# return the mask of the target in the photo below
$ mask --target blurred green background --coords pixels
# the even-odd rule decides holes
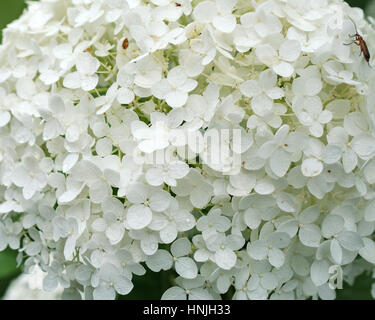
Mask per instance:
[[[168,278],[170,274],[166,272],[158,274],[149,271],[145,277],[134,277],[135,288],[130,295],[125,298],[130,299],[160,299],[161,295],[167,288],[169,280]],[[0,298],[2,297],[10,283],[20,272],[16,267],[16,252],[8,249],[0,253]],[[338,299],[371,299],[370,291],[373,280],[370,275],[363,275],[358,278],[353,286],[346,285],[343,290],[338,290]],[[24,0],[0,0],[0,31],[9,23],[18,17],[22,12],[26,5]],[[375,17],[375,0],[346,0],[350,5],[362,8],[366,10],[366,14],[371,15]],[[0,33],[0,42],[3,36]]]

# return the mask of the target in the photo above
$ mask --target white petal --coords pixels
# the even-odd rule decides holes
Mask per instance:
[[[96,146],[95,148],[98,155],[102,157],[104,157],[108,156],[112,154],[112,140],[106,137],[103,138],[97,141]]]
[[[187,298],[187,296],[185,292],[182,288],[175,286],[170,288],[166,291],[165,291],[161,298],[161,300],[186,300]]]
[[[336,239],[332,239],[330,245],[330,252],[332,257],[335,262],[336,263],[340,265],[342,262],[342,254],[343,256],[342,250],[340,245]]]
[[[114,287],[119,294],[122,295],[127,295],[132,290],[134,286],[132,282],[127,278],[124,276],[117,278],[114,284]]]
[[[272,245],[272,247],[281,248],[283,248],[287,247],[290,242],[291,238],[290,237],[287,233],[283,232],[274,232],[270,234],[268,238],[268,243]]]
[[[37,93],[36,86],[34,82],[31,78],[25,77],[24,77],[17,80],[16,87],[17,94],[21,99],[28,100],[32,99],[33,96]]]
[[[290,166],[291,162],[290,158],[290,154],[285,151],[282,149],[278,149],[278,150],[274,152],[270,159],[270,166],[273,172],[279,177],[283,177],[286,173]]]
[[[159,99],[165,99],[165,98],[170,91],[171,93],[172,88],[168,80],[167,79],[163,79],[154,85],[151,90],[153,95]]]
[[[302,256],[300,255],[294,255],[291,260],[291,265],[293,269],[297,275],[305,277],[309,275],[310,271],[310,264],[308,260]]]
[[[280,50],[280,57],[284,60],[290,62],[296,61],[297,59],[300,55],[301,51],[301,47],[299,41],[295,40],[287,40],[281,45]]]
[[[223,276],[219,276],[216,282],[216,285],[220,293],[222,294],[226,293],[231,285],[231,281],[230,277]]]
[[[233,9],[236,4],[237,4],[238,0],[216,0],[216,4],[219,12],[222,13],[227,13],[232,12]]]
[[[90,186],[89,190],[90,200],[95,203],[102,203],[107,197],[111,195],[112,191],[111,187],[106,182],[101,180],[97,180],[94,184]]]
[[[278,194],[276,199],[278,207],[283,211],[288,212],[296,212],[297,210],[297,208],[295,202],[290,194],[283,192],[282,192]]]
[[[195,217],[186,210],[181,210],[175,215],[174,219],[176,224],[177,230],[182,232],[190,230],[194,227],[196,223],[195,221]],[[219,224],[218,223],[222,222],[220,218],[216,226],[217,230],[219,231],[223,229],[223,224],[225,223]],[[227,226],[224,226],[225,231],[227,230]]]
[[[357,155],[355,153],[352,149],[348,149],[347,151],[343,153],[342,158],[343,166],[346,173],[349,173],[353,171],[357,165],[358,161]]]
[[[357,251],[361,249],[364,245],[364,244],[361,238],[358,233],[351,231],[343,231],[338,235],[337,239],[342,247],[350,251]]]
[[[153,211],[160,212],[164,211],[165,210],[169,207],[171,201],[171,197],[169,193],[163,190],[153,192],[150,198],[150,207]]]
[[[284,254],[280,249],[276,248],[271,248],[268,253],[269,259],[270,264],[277,268],[279,268],[284,264],[285,258]]]
[[[241,93],[247,97],[253,97],[259,95],[261,92],[261,90],[259,86],[257,81],[253,80],[248,80],[246,81],[240,85],[240,89]]]
[[[118,90],[117,99],[119,103],[124,104],[128,104],[132,102],[134,100],[135,96],[133,91],[127,88],[123,87]]]
[[[322,162],[317,159],[313,158],[309,158],[309,159],[304,160],[301,167],[301,170],[304,176],[308,177],[312,177],[317,176],[322,172],[324,167],[323,166]]]
[[[256,54],[258,59],[263,63],[268,66],[271,66],[275,64],[278,64],[279,62],[278,56],[276,51],[272,46],[268,45],[261,45],[256,48]]]
[[[98,84],[99,78],[96,74],[95,75],[86,77],[81,79],[81,88],[86,91],[89,91],[95,89],[96,85]]]
[[[219,16],[214,17],[213,22],[214,27],[218,30],[225,33],[230,33],[235,29],[236,25],[236,18],[235,16],[230,14],[231,15]]]
[[[290,220],[280,224],[278,227],[278,231],[288,233],[291,238],[295,236],[297,234],[298,230],[298,221],[294,220]]]
[[[184,85],[184,84],[187,80],[187,76],[184,70],[181,66],[177,66],[179,67],[175,67],[168,72],[167,78],[170,84],[171,84],[175,87],[179,87]]]
[[[320,230],[316,225],[310,224],[302,227],[299,232],[299,238],[302,244],[309,247],[318,247],[320,243],[321,237]]]
[[[173,260],[171,255],[168,251],[164,250],[158,250],[155,254],[151,256],[146,260],[146,264],[149,269],[155,272],[159,272],[162,270],[168,270],[172,267],[173,263]]]
[[[319,116],[318,121],[323,124],[327,124],[328,123],[332,120],[332,113],[330,111],[326,110],[325,110],[321,112]]]
[[[316,286],[320,286],[327,282],[329,278],[329,265],[327,261],[325,260],[322,260],[318,261],[314,261],[311,266],[311,278],[313,282]]]
[[[93,294],[93,298],[96,300],[114,300],[116,296],[115,290],[111,287],[102,285],[94,289]]]
[[[221,268],[225,270],[229,270],[235,266],[237,260],[237,256],[236,255],[233,251],[228,248],[224,248],[226,249],[219,249],[215,254],[215,261],[217,265]]]
[[[364,246],[361,250],[360,248],[359,254],[362,255],[360,256],[369,262],[373,264],[375,264],[375,242],[372,240],[368,238],[363,238]]]
[[[310,133],[315,137],[320,137],[322,136],[324,132],[323,127],[318,121],[313,121],[309,129]]]
[[[267,178],[264,178],[256,182],[256,185],[254,189],[256,193],[263,195],[267,195],[273,193],[273,192],[275,189],[275,187],[271,179]]]
[[[189,166],[184,162],[180,161],[176,161],[169,164],[168,169],[170,175],[176,179],[181,179],[186,176],[189,172]]]
[[[0,128],[3,127],[8,124],[11,118],[11,116],[9,112],[7,111],[1,111],[0,109]]]
[[[99,67],[100,66],[100,62],[88,52],[84,52],[79,54],[78,53],[76,66],[78,72],[85,75],[91,75],[95,73]]]
[[[336,215],[331,214],[327,216],[326,217],[322,223],[322,235],[327,238],[329,238],[337,234],[343,229],[344,225],[344,220],[342,216]]]
[[[322,157],[324,162],[328,164],[333,164],[339,161],[341,157],[342,153],[342,149],[338,146],[334,145],[327,145],[324,150],[323,153]]]
[[[169,224],[168,226],[160,231],[160,238],[163,242],[168,244],[173,242],[177,237],[178,232],[177,231],[176,227],[172,224]]]
[[[50,85],[58,81],[60,77],[59,73],[53,70],[47,70],[43,72],[42,72],[39,78],[45,85]]]
[[[365,211],[365,220],[369,222],[371,222],[375,221],[375,200],[373,200],[368,203],[366,208]]]
[[[276,149],[277,151],[277,144],[273,141],[267,141],[260,147],[258,152],[258,156],[264,159],[268,159],[273,153]]]
[[[250,208],[246,210],[244,214],[244,220],[246,224],[250,229],[254,229],[258,228],[262,220],[261,218],[261,214],[257,211],[254,209]]]
[[[64,77],[63,84],[66,88],[75,89],[80,88],[81,86],[81,76],[78,72],[74,72],[69,74]]]
[[[107,226],[105,219],[102,218],[98,218],[94,220],[91,226],[92,230],[96,232],[104,232]]]
[[[182,277],[186,279],[195,279],[198,273],[198,269],[193,259],[192,259],[188,257],[179,257],[175,263],[175,268],[177,273]]]
[[[194,189],[190,194],[190,200],[192,205],[197,208],[203,208],[207,205],[210,200],[211,197],[210,194],[203,191],[199,189]]]
[[[172,91],[167,94],[165,99],[168,105],[172,107],[173,108],[178,108],[183,106],[186,102],[188,98],[188,94],[179,90],[174,90],[176,91]]]
[[[127,213],[127,221],[129,225],[129,227],[135,230],[139,230],[144,228],[151,223],[152,218],[152,214],[151,209],[143,205],[134,205],[129,208],[129,209]]]
[[[85,281],[89,280],[89,279],[91,275],[91,268],[86,265],[81,265],[75,270],[74,274],[77,280],[80,281]]]
[[[267,243],[263,240],[258,240],[254,242],[249,245],[248,244],[247,251],[249,255],[249,256],[256,260],[262,260],[266,258],[267,256]]]
[[[253,108],[254,113],[260,116],[265,116],[269,114],[272,110],[273,104],[272,98],[271,100],[267,95],[262,94],[253,98],[251,102],[252,110]]]
[[[197,21],[204,22],[211,22],[215,16],[217,12],[216,6],[214,2],[210,1],[205,1],[200,3],[199,3],[195,8],[193,13],[194,17]]]
[[[273,65],[272,67],[274,72],[279,75],[286,78],[292,76],[294,72],[294,70],[293,66],[289,63],[283,61],[278,64]]]
[[[312,223],[317,220],[320,214],[320,210],[318,205],[313,205],[315,206],[311,206],[305,209],[300,213],[299,220],[301,223],[306,224]]]
[[[79,157],[79,154],[77,153],[69,153],[65,158],[63,162],[62,171],[65,173],[67,173],[70,169],[74,167],[74,166],[77,162]]]
[[[126,196],[129,201],[133,203],[138,203],[136,204],[143,203],[148,197],[148,191],[147,187],[144,184],[138,183],[131,185],[128,189],[126,193]]]
[[[53,291],[57,288],[58,284],[58,282],[57,278],[54,274],[50,273],[43,279],[43,289],[48,292],[52,292]]]
[[[266,92],[267,96],[274,100],[279,99],[281,99],[283,96],[284,98],[284,93],[283,89],[276,87],[269,89]]]
[[[122,239],[124,235],[124,228],[122,224],[120,223],[115,223],[105,230],[106,235],[110,242],[114,245],[120,242]]]
[[[152,186],[158,186],[162,185],[164,181],[163,182],[162,170],[159,168],[150,168],[146,173],[145,177],[147,182],[148,183]]]
[[[375,139],[372,137],[368,135],[360,135],[355,137],[354,137],[351,143],[351,146],[358,156],[364,159],[366,159],[369,157],[374,155],[375,151]]]
[[[190,241],[186,238],[181,238],[177,240],[171,245],[171,252],[173,256],[177,257],[181,257],[190,253],[191,249],[191,245]]]
[[[72,260],[74,251],[75,249],[76,242],[76,238],[72,236],[70,236],[66,241],[64,248],[64,255],[65,259],[70,260]]]
[[[273,273],[269,272],[263,275],[261,279],[261,284],[263,288],[269,290],[273,290],[277,287],[278,283],[278,278]]]

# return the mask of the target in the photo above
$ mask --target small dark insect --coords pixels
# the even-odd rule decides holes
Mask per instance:
[[[363,54],[364,58],[368,63],[370,67],[369,61],[370,59],[370,55],[369,50],[365,41],[362,36],[358,33],[357,27],[353,20],[349,17],[355,28],[356,33],[353,35],[348,35],[351,37],[356,39],[351,42],[352,43],[344,43],[344,45],[350,45],[354,43],[355,44],[359,46],[361,51],[359,55]]]
[[[176,7],[180,7],[183,6],[179,3],[175,3]]]
[[[125,50],[128,48],[129,44],[129,42],[128,38],[125,38],[122,44],[122,48]]]

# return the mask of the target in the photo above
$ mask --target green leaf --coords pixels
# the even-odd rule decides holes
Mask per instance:
[[[25,7],[25,1],[21,0],[1,0],[0,3],[0,30],[1,30],[8,24],[20,16]],[[0,32],[0,43],[2,39],[2,34]]]
[[[337,300],[373,300],[371,293],[371,286],[374,281],[375,280],[371,277],[371,273],[366,273],[357,277],[353,285],[351,286],[344,282],[344,288],[341,290],[336,290],[337,296]]]
[[[16,266],[16,254],[14,251],[8,250],[4,250],[6,251],[0,252],[0,279],[2,279],[10,277],[18,273],[19,271]]]

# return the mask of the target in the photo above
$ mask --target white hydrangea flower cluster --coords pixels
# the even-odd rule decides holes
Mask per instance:
[[[163,299],[221,299],[223,294],[235,299],[335,299],[336,290],[330,281],[332,267],[343,272],[345,281],[352,283],[357,275],[375,269],[375,74],[355,44],[348,45],[356,26],[367,42],[370,52],[375,52],[375,28],[364,19],[363,12],[339,0],[44,0],[29,3],[27,11],[6,29],[0,54],[0,250],[10,247],[19,250],[19,262],[24,261],[27,270],[37,264],[47,275],[42,283],[45,291],[52,291],[60,285],[65,288],[64,296],[114,300],[117,294],[126,295],[133,289],[132,275],[143,276],[147,269],[157,272],[168,270],[176,274],[175,284],[163,294]],[[230,133],[219,144],[208,138],[225,130]],[[230,150],[230,155],[219,158],[217,149]]]

